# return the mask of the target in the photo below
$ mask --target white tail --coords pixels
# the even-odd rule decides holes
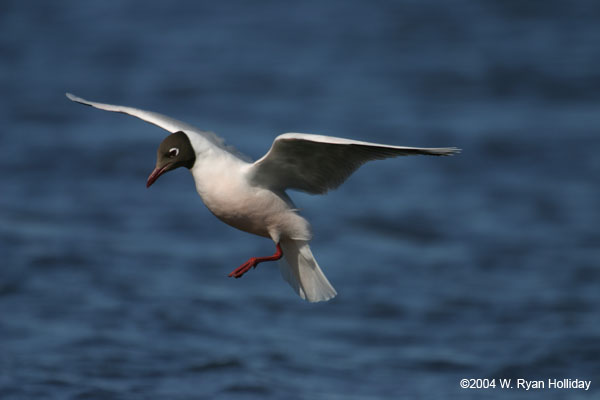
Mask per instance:
[[[294,290],[301,298],[311,302],[327,301],[336,296],[337,293],[323,273],[315,259],[311,251],[307,241],[301,240],[282,239],[280,243],[284,257],[279,260],[279,266],[282,276],[291,286]]]

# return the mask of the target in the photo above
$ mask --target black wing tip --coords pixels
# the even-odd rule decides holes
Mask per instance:
[[[456,154],[460,154],[462,151],[462,149],[454,147],[449,147],[451,148],[442,149],[446,151],[442,154],[439,155],[446,156],[452,156]]]
[[[425,149],[426,151],[420,154],[423,154],[435,156],[453,156],[462,152],[462,149],[454,147],[451,147],[447,148],[435,148]]]

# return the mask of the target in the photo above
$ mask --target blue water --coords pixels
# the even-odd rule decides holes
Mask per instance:
[[[600,397],[600,27],[600,3],[591,1],[486,1],[207,2],[157,1],[82,2],[74,1],[0,2],[0,180],[0,399],[588,399]],[[461,147],[464,153],[451,158],[407,157],[366,164],[339,189],[323,197],[290,193],[314,228],[313,252],[340,295],[329,303],[305,304],[282,280],[275,265],[263,264],[237,281],[226,275],[249,257],[273,253],[272,242],[224,226],[202,206],[189,173],[182,168],[163,177],[149,190],[144,186],[164,131],[130,117],[86,108],[65,99],[66,90],[93,100],[152,109],[213,131],[254,159],[263,155],[276,135],[289,131],[317,133],[399,145]],[[460,389],[460,378],[592,379],[591,390]]]

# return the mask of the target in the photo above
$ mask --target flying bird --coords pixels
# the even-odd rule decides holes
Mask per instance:
[[[338,187],[355,171],[367,161],[407,155],[422,155],[445,156],[460,152],[458,148],[425,148],[394,146],[320,135],[300,133],[286,133],[278,136],[267,153],[256,162],[248,162],[221,139],[215,135],[161,114],[130,107],[92,102],[68,93],[69,100],[103,110],[128,114],[171,132],[158,146],[156,166],[148,178],[145,186],[149,187],[164,173],[183,166],[191,171],[197,191],[207,208],[220,220],[240,230],[260,236],[272,239],[275,244],[275,253],[270,256],[251,258],[230,273],[229,277],[239,278],[262,262],[279,260],[279,266],[282,276],[300,297],[310,302],[327,301],[338,294],[320,268],[310,249],[311,230],[308,221],[298,214],[298,209],[285,191],[292,189],[314,194],[323,194]]]

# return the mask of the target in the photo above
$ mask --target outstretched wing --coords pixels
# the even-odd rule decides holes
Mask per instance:
[[[334,137],[297,133],[286,133],[277,137],[268,153],[253,164],[249,172],[249,178],[253,184],[280,190],[295,189],[314,194],[322,194],[341,185],[351,174],[367,161],[407,155],[426,155],[443,156],[455,154],[461,150],[454,148],[422,148],[393,146],[352,140]]]
[[[172,133],[179,131],[186,131],[199,132],[198,128],[177,120],[158,113],[152,112],[130,107],[100,103],[86,100],[70,93],[66,93],[67,98],[75,102],[97,108],[103,110],[122,113],[136,117],[166,130]]]
[[[101,103],[86,100],[70,93],[66,93],[67,98],[75,102],[97,108],[103,110],[127,114],[133,116],[164,129],[171,133],[182,131],[190,134],[194,133],[202,137],[217,146],[245,160],[246,157],[233,148],[225,144],[223,139],[212,132],[208,131],[204,131],[186,123],[158,113],[139,109],[131,107]]]

